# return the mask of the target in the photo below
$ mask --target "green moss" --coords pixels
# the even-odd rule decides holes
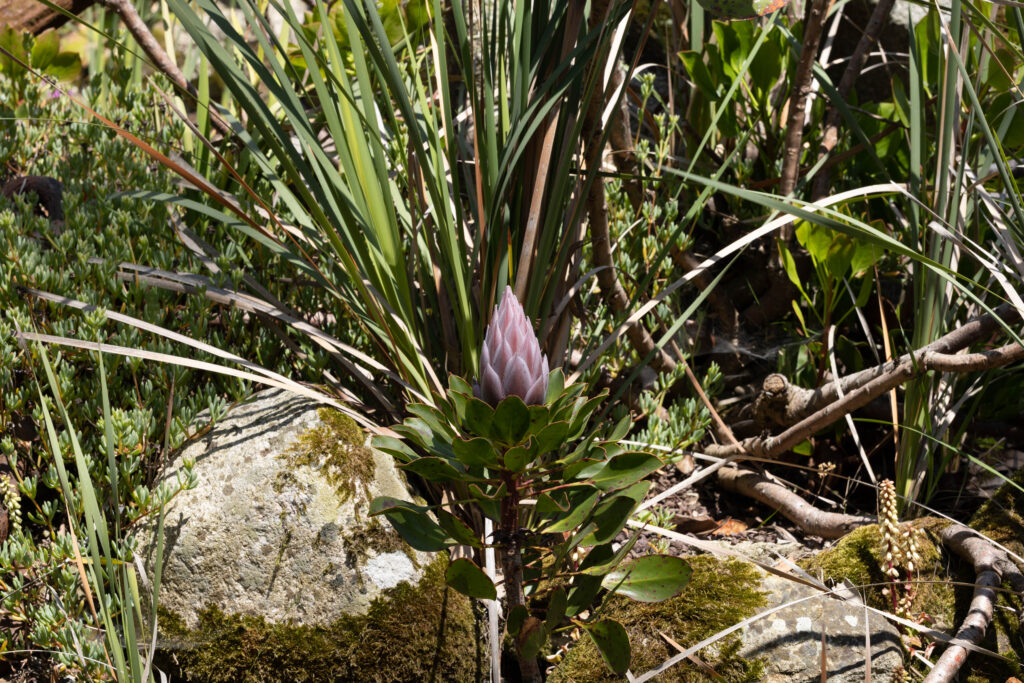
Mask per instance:
[[[244,615],[227,615],[213,606],[200,611],[198,628],[190,631],[177,616],[161,611],[160,624],[165,649],[161,650],[162,670],[176,672],[187,680],[208,683],[232,682],[287,683],[346,681],[475,681],[485,679],[488,671],[482,627],[468,598],[448,589],[443,581],[448,559],[443,554],[426,568],[424,577],[416,587],[404,582],[373,602],[366,615],[343,618],[328,627],[297,626],[289,624],[270,624],[260,617]]]
[[[399,551],[405,552],[415,566],[419,565],[416,554],[411,547],[407,545],[393,529],[382,524],[378,518],[373,518],[364,526],[358,526],[350,533],[342,537],[346,556],[346,562],[354,566],[364,566],[371,553],[378,555]]]
[[[283,455],[294,468],[306,466],[319,470],[336,489],[341,500],[349,500],[359,490],[368,503],[371,497],[369,485],[375,474],[375,466],[372,451],[364,445],[364,435],[356,423],[338,411],[321,407],[318,412],[322,424],[304,433]]]
[[[970,526],[995,541],[1005,546],[1018,555],[1024,555],[1024,490],[1024,469],[1021,469],[1007,482],[1002,485],[993,497],[984,503],[977,511],[970,521]]]
[[[887,581],[882,571],[883,549],[879,525],[869,525],[855,530],[844,537],[833,547],[800,563],[813,575],[820,575],[832,581],[848,580],[854,585],[863,589],[867,604],[880,610],[893,611],[892,597],[881,593]],[[949,522],[925,518],[911,523],[917,534],[916,538],[920,559],[917,569],[917,591],[911,610],[913,614],[925,614],[939,628],[949,628],[954,622],[954,589],[946,580],[945,566],[933,532]]]
[[[964,562],[957,560],[950,566],[948,554],[944,554],[936,541],[938,532],[951,522],[934,518],[922,518],[913,522],[914,527],[925,532],[917,537],[921,559],[917,578],[920,582],[912,610],[914,614],[926,614],[932,621],[929,626],[949,632],[961,623],[968,610],[973,591],[968,587],[974,580],[973,570]],[[891,598],[882,594],[882,538],[877,524],[852,531],[833,547],[802,563],[809,572],[837,581],[846,578],[855,585],[864,587],[864,594],[869,605],[885,611],[892,611]],[[961,674],[969,680],[1004,680],[1020,673],[1019,662],[1024,652],[1024,637],[1015,616],[1023,610],[1020,598],[1003,592],[998,598],[993,623],[982,646],[1009,658],[1009,663],[980,655],[971,655]],[[1019,551],[1024,532],[1020,524],[1020,510],[1024,509],[1021,493],[1010,485],[1005,485],[991,500],[980,508],[971,525],[1012,549],[1016,543]],[[1019,483],[1024,477],[1019,473],[1015,479]]]
[[[628,631],[632,648],[631,670],[645,672],[677,653],[658,632],[665,633],[681,644],[692,644],[712,635],[756,613],[767,602],[764,595],[758,588],[760,576],[753,567],[742,562],[721,560],[708,556],[688,558],[693,568],[693,578],[678,596],[660,603],[640,603],[619,596],[610,599],[601,617],[618,619]],[[608,670],[592,642],[584,636],[570,651],[548,679],[548,683],[593,683],[619,680]],[[761,680],[764,665],[761,660],[749,661],[738,656],[740,637],[735,635],[698,654],[728,682]],[[703,681],[712,679],[690,663],[680,663],[661,676],[658,681]]]

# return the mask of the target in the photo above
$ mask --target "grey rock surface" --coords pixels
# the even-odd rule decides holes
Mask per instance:
[[[411,499],[402,476],[395,468],[391,457],[358,443],[345,442],[345,430],[338,431],[340,416],[316,403],[281,390],[268,390],[233,408],[204,435],[183,446],[165,476],[173,481],[186,458],[193,460],[198,486],[177,496],[167,508],[165,526],[165,559],[160,596],[161,605],[181,617],[189,629],[196,626],[200,609],[214,605],[229,614],[253,614],[271,621],[308,625],[328,625],[344,614],[364,614],[375,597],[404,581],[416,584],[432,557],[409,549],[384,519],[368,517],[369,500],[380,495]]]
[[[808,598],[754,622],[745,629],[740,655],[747,658],[765,657],[767,664],[764,681],[768,683],[816,683],[822,680],[822,631],[825,635],[826,679],[831,683],[862,683],[865,679],[865,651],[871,652],[871,680],[877,683],[887,683],[893,680],[895,671],[903,662],[898,633],[891,624],[877,615],[868,613],[856,600],[843,601],[826,595],[810,587],[775,576],[765,576],[760,587],[768,593],[768,609],[804,598]],[[870,647],[866,648],[866,631],[870,640]]]

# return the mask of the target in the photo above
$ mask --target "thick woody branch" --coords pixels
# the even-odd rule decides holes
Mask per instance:
[[[22,0],[18,2],[7,2],[0,5],[0,26],[6,26],[15,30],[38,34],[50,28],[56,28],[67,22],[69,17],[65,14],[37,0]],[[54,5],[72,14],[77,15],[92,5],[96,0],[52,0]]]
[[[1020,571],[1007,555],[970,529],[961,525],[953,524],[941,531],[940,538],[946,546],[972,564],[976,574],[974,595],[967,614],[956,633],[954,643],[949,645],[925,679],[925,683],[946,683],[953,680],[966,660],[969,651],[967,646],[976,645],[983,639],[991,621],[996,592],[1004,578],[1008,578],[1016,591],[1021,591],[1024,580]]]
[[[724,467],[718,471],[718,481],[726,491],[742,494],[774,508],[808,534],[831,539],[839,538],[859,527],[874,523],[875,519],[868,517],[829,512],[817,509],[783,486],[770,481],[763,476],[752,471],[731,467]]]
[[[844,101],[850,92],[866,61],[869,50],[877,40],[879,34],[887,22],[895,0],[880,0],[876,5],[865,29],[846,67],[837,88],[838,97]],[[828,156],[838,143],[838,137],[841,114],[839,108],[833,104],[826,115],[824,132],[819,149],[819,157]],[[828,189],[830,178],[830,171],[827,166],[822,168],[815,177],[811,197],[815,200],[824,197]]]
[[[711,446],[706,449],[708,454],[723,457],[745,453],[759,457],[774,458],[789,450],[795,445],[894,388],[915,377],[930,371],[951,372],[965,372],[993,369],[1020,360],[1024,360],[1024,348],[1016,342],[994,350],[971,354],[948,354],[926,351],[917,357],[883,365],[883,373],[776,436],[765,438],[759,437],[749,438],[737,445]]]
[[[790,195],[796,187],[799,171],[799,165],[803,144],[803,132],[808,95],[810,91],[813,70],[830,0],[812,0],[810,11],[805,26],[803,44],[788,105],[788,114],[783,161],[779,192],[784,197]],[[787,240],[792,229],[791,225],[786,228],[780,238]]]
[[[98,0],[99,4],[117,13],[126,27],[154,65],[169,78],[179,88],[196,99],[197,91],[187,80],[183,73],[155,38],[136,10],[131,0]],[[210,121],[218,130],[222,134],[226,136],[231,134],[230,127],[211,110]]]
[[[839,393],[835,382],[830,382],[816,389],[805,389],[791,385],[784,376],[775,374],[765,379],[762,391],[755,405],[755,413],[764,424],[777,424],[781,426],[789,426],[810,416],[837,400]],[[926,353],[952,354],[989,337],[1000,328],[1000,317],[1005,324],[1019,320],[1019,313],[1009,305],[1002,305],[993,310],[996,315],[986,314],[973,319],[913,354],[919,357]],[[838,382],[844,394],[848,394],[870,382],[891,372],[893,367],[912,360],[912,354],[906,353],[893,363],[885,363],[841,378]]]
[[[603,178],[598,173],[602,150],[602,138],[601,116],[604,100],[600,87],[595,87],[584,123],[584,135],[588,142],[587,162],[589,171],[594,175],[586,199],[591,242],[595,266],[601,268],[597,274],[598,284],[605,299],[615,312],[625,311],[629,303],[629,298],[621,284],[612,257]],[[669,371],[675,367],[675,362],[664,350],[658,349],[649,332],[638,321],[626,331],[627,338],[640,357],[645,358],[653,352],[652,368],[660,372]]]

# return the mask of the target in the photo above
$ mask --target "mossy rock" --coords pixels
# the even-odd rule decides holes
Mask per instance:
[[[391,457],[366,446],[365,436],[351,420],[310,400],[277,390],[267,390],[232,408],[202,436],[184,444],[165,475],[173,480],[192,461],[196,487],[178,494],[166,508],[165,549],[158,615],[165,666],[190,681],[471,681],[486,675],[484,639],[469,599],[447,589],[443,579],[448,557],[411,549],[385,520],[368,515],[372,497],[412,498],[405,481]],[[142,541],[150,576],[155,572],[153,535]]]
[[[620,621],[628,632],[632,650],[631,670],[646,671],[660,664],[678,652],[662,638],[661,632],[680,643],[692,644],[710,636],[758,612],[766,603],[764,594],[757,589],[762,575],[751,565],[733,560],[722,560],[709,556],[687,558],[693,568],[692,580],[676,597],[659,603],[641,603],[619,596],[610,597],[600,616]],[[547,679],[548,683],[594,683],[623,680],[608,669],[592,642],[585,636],[570,649],[565,658]],[[762,660],[749,661],[737,655],[741,644],[739,636],[733,634],[697,654],[728,682],[760,681],[764,668]],[[715,680],[688,662],[681,662],[664,673],[658,680],[683,682]]]
[[[936,533],[951,522],[942,519],[923,518],[912,521],[911,526],[919,530],[917,541],[920,556],[917,590],[911,613],[925,616],[925,623],[932,628],[950,633],[961,623],[967,612],[973,593],[970,585],[975,580],[973,569],[958,558],[951,558],[939,545]],[[879,525],[870,525],[856,530],[844,537],[833,547],[801,563],[810,573],[835,581],[848,580],[861,589],[867,604],[880,610],[893,611],[892,598],[882,593],[885,582],[882,567],[883,554],[881,533]],[[1024,635],[1015,615],[1022,613],[1021,598],[1002,591],[998,597],[993,623],[980,646],[1006,657],[1008,662],[977,654],[971,655],[961,673],[964,680],[973,681],[1003,680],[1020,675],[1019,663],[1024,655]],[[1024,550],[1024,525],[1022,519],[1024,496],[1013,484],[1007,483],[978,510],[969,525],[1019,554]],[[1018,486],[1024,483],[1024,471],[1017,473],[1013,480]]]
[[[1024,489],[1024,469],[1020,469],[1009,481],[1004,483],[991,498],[980,507],[971,519],[969,526],[1006,547],[1017,555],[1024,556]]]
[[[846,580],[861,590],[868,605],[880,610],[889,611],[893,609],[892,597],[883,593],[887,581],[881,567],[884,554],[880,527],[876,524],[858,528],[841,539],[832,547],[800,563],[811,574],[835,582]],[[914,529],[920,559],[917,570],[917,591],[911,609],[912,614],[925,614],[935,629],[949,630],[954,623],[954,589],[946,580],[946,566],[932,530],[942,521],[926,518],[912,522],[910,527]]]
[[[328,626],[308,626],[268,622],[261,617],[246,615],[227,615],[214,606],[201,610],[198,628],[188,629],[179,617],[162,610],[160,625],[162,647],[158,661],[160,669],[190,681],[205,683],[289,683],[347,681],[375,682],[468,681],[486,680],[488,673],[485,629],[468,598],[447,588],[444,581],[447,556],[441,555],[427,567],[423,579],[415,586],[405,582],[384,592],[364,615],[345,617]]]

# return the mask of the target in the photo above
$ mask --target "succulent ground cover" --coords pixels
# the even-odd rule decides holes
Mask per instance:
[[[0,151],[6,179],[47,176],[63,183],[63,222],[40,194],[4,189],[0,337],[0,494],[2,663],[30,671],[137,680],[153,674],[130,615],[153,598],[131,594],[132,528],[175,492],[149,488],[169,452],[196,428],[195,413],[209,406],[214,418],[258,381],[318,395],[369,428],[420,488],[421,503],[386,501],[377,510],[398,526],[413,519],[426,545],[474,547],[446,569],[447,584],[480,600],[496,598],[494,566],[504,565],[506,666],[536,680],[542,648],[580,628],[614,672],[631,665],[618,610],[600,606],[646,576],[608,573],[615,561],[674,555],[708,535],[795,539],[817,548],[883,516],[890,551],[871,545],[892,592],[877,604],[902,622],[909,648],[933,658],[929,681],[950,680],[992,620],[1017,603],[993,603],[992,589],[1021,592],[1019,549],[1005,541],[1017,509],[977,527],[1001,549],[955,525],[935,526],[931,545],[964,557],[966,585],[955,594],[977,610],[954,612],[945,637],[910,618],[913,550],[898,550],[899,524],[935,511],[966,523],[983,499],[982,476],[1010,479],[1021,447],[1021,291],[1024,20],[1019,6],[957,2],[926,14],[893,45],[874,44],[892,5],[883,1],[855,32],[846,30],[847,6],[814,0],[801,7],[735,3],[522,3],[477,7],[463,2],[341,3],[273,13],[265,3],[103,3],[117,11],[87,16],[105,34],[81,25],[35,38],[5,32],[0,40]],[[536,348],[511,368],[486,330],[506,291],[513,292]],[[992,646],[1012,663],[1022,645],[1011,639]],[[234,368],[237,375],[205,374],[196,360]],[[593,612],[580,604],[583,585],[593,588]],[[756,670],[744,664],[728,669],[738,681]],[[539,390],[550,367],[557,392]],[[954,631],[965,641],[939,654]]]

